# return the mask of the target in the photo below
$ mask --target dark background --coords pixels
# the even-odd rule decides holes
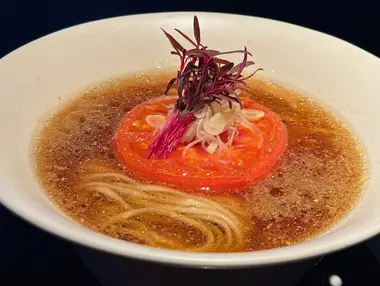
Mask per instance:
[[[144,0],[64,0],[0,0],[0,57],[23,44],[57,30],[77,24],[98,19],[129,14],[170,11],[209,11],[235,13],[265,17],[289,22],[325,32],[349,41],[376,55],[380,56],[380,46],[379,33],[380,23],[378,15],[377,0],[345,1],[319,1],[313,0],[309,1],[279,0],[195,0]]]
[[[130,14],[171,11],[211,11],[244,14],[281,20],[318,30],[336,36],[352,43],[380,57],[379,21],[376,1],[320,1],[228,0],[181,1],[177,0],[146,1],[136,0],[84,0],[80,1],[42,0],[0,0],[0,58],[18,47],[47,34],[70,26],[98,19]],[[97,281],[83,265],[69,243],[48,234],[33,227],[14,216],[0,205],[0,285],[22,285],[33,283],[40,285],[99,285]],[[349,249],[327,256],[301,281],[300,286],[328,285],[325,278],[336,272],[344,278],[344,286],[355,285],[380,285],[380,268],[368,245],[364,243]],[[126,285],[147,285],[131,277],[131,281],[126,281]],[[154,283],[158,285],[170,285],[166,284]]]

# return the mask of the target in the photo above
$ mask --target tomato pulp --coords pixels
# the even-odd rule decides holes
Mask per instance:
[[[158,184],[166,184],[183,190],[224,191],[242,189],[262,178],[272,170],[287,147],[287,134],[286,127],[278,116],[265,107],[248,98],[242,98],[243,108],[260,110],[265,113],[264,117],[253,123],[261,133],[261,140],[257,133],[238,123],[237,126],[238,134],[233,138],[232,147],[220,154],[216,152],[211,155],[204,150],[200,144],[191,147],[183,158],[182,153],[186,145],[180,145],[165,159],[148,158],[149,152],[148,148],[157,134],[157,130],[147,124],[146,119],[147,115],[162,115],[168,118],[168,112],[176,97],[164,97],[153,98],[135,107],[125,116],[117,130],[113,143],[117,156],[128,169],[139,178]]]

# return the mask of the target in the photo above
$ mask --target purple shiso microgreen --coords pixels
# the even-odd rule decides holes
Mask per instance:
[[[167,158],[179,143],[186,130],[195,118],[193,113],[201,109],[206,105],[216,101],[227,100],[231,108],[233,102],[242,104],[239,96],[234,93],[237,85],[241,84],[245,85],[244,81],[254,75],[259,69],[247,77],[243,78],[241,74],[246,67],[256,64],[252,61],[248,61],[248,55],[253,56],[248,52],[246,47],[242,50],[238,50],[223,52],[212,50],[201,44],[201,38],[199,22],[195,15],[193,23],[193,28],[195,41],[178,29],[175,29],[185,40],[191,44],[194,48],[187,50],[171,35],[163,29],[162,30],[174,49],[171,53],[180,57],[180,67],[177,73],[177,77],[170,80],[163,94],[167,94],[174,84],[177,83],[177,99],[174,105],[174,112],[148,148],[150,152],[149,157],[162,158]],[[236,65],[232,62],[220,58],[221,55],[234,54],[237,53],[244,53],[242,62]]]
[[[199,22],[197,16],[194,16],[193,25],[194,36],[196,40],[197,44],[198,49],[199,48],[201,44],[201,40],[200,29]]]
[[[166,158],[174,149],[179,143],[182,137],[187,130],[188,126],[193,120],[193,113],[188,113],[187,115],[180,117],[179,115],[180,111],[178,109],[168,121],[159,134],[148,148],[150,152],[148,158],[154,156],[157,158]]]

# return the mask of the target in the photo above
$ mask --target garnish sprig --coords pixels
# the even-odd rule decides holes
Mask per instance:
[[[225,52],[210,49],[201,43],[201,36],[198,18],[194,16],[193,27],[195,41],[178,29],[174,29],[178,33],[192,45],[192,49],[187,50],[169,33],[162,29],[174,49],[170,53],[176,55],[180,58],[180,67],[177,72],[177,76],[169,81],[164,94],[167,94],[173,85],[177,83],[177,93],[178,97],[174,105],[174,110],[170,118],[153,141],[149,148],[150,153],[149,157],[166,158],[174,149],[179,144],[182,137],[191,123],[195,120],[194,113],[215,102],[219,103],[227,101],[231,109],[234,103],[242,104],[239,95],[236,91],[237,85],[241,84],[245,85],[245,80],[253,76],[259,69],[258,69],[246,77],[242,77],[242,71],[247,67],[256,64],[252,61],[248,61],[248,56],[253,56],[248,52],[246,47],[242,50],[237,50]],[[235,66],[233,62],[221,58],[222,55],[243,53],[243,61]]]

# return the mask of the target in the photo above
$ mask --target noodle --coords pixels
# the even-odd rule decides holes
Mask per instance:
[[[225,127],[229,130],[218,138],[204,132],[205,117],[199,118],[199,123],[191,126],[179,149],[179,156],[167,161],[169,172],[163,171],[150,179],[127,166],[118,157],[118,151],[115,147],[115,132],[123,121],[127,113],[140,104],[162,93],[170,74],[161,73],[112,80],[86,90],[49,117],[42,127],[31,150],[37,179],[57,207],[78,223],[95,231],[125,241],[161,248],[203,252],[245,252],[282,247],[309,240],[329,229],[344,217],[356,204],[361,195],[365,168],[363,159],[355,139],[343,123],[327,112],[317,103],[295,92],[261,80],[252,79],[249,84],[250,88],[242,92],[241,96],[265,106],[281,118],[288,130],[288,143],[287,150],[277,166],[266,176],[241,191],[223,185],[236,174],[252,168],[249,163],[261,162],[266,151],[266,139],[278,136],[258,122],[249,122],[248,128],[243,127],[239,121]],[[183,169],[200,172],[204,176],[223,178],[220,191],[208,190],[208,183],[204,179],[203,188],[184,188],[195,177],[190,174],[183,176],[184,185],[175,190],[162,186],[161,178]],[[126,134],[133,141],[131,146],[139,149],[136,160],[143,159],[147,155],[138,140],[148,143],[156,134],[149,132],[132,132]],[[197,144],[216,152],[212,156],[203,152],[202,148],[188,148],[185,153],[185,146],[198,138],[203,140]],[[160,109],[153,106],[146,106],[168,118],[173,109],[166,114],[167,106]],[[143,116],[132,123],[144,125],[147,114],[157,114],[144,111]],[[214,151],[215,144],[227,146],[220,157],[218,148]],[[261,149],[251,154],[247,150],[248,145],[256,148],[260,145]],[[144,185],[130,175],[135,173],[138,178],[147,178]],[[210,164],[209,159],[215,160],[215,165]],[[150,170],[148,164],[144,170]],[[241,160],[248,162],[241,165]],[[185,157],[182,161],[181,151]]]
[[[126,210],[106,218],[100,224],[104,229],[117,224],[127,224],[129,227],[123,227],[123,231],[135,239],[143,241],[150,246],[176,249],[182,241],[169,233],[163,232],[161,228],[151,226],[157,224],[161,226],[165,224],[165,217],[171,224],[176,223],[198,232],[204,237],[201,241],[181,247],[189,251],[210,252],[218,250],[229,251],[239,251],[244,245],[243,229],[239,217],[226,207],[215,201],[186,193],[170,188],[162,186],[139,183],[125,175],[107,170],[103,167],[91,166],[91,171],[89,175],[85,176],[79,187],[87,191],[94,191],[121,205]],[[144,215],[144,219],[139,218]]]

